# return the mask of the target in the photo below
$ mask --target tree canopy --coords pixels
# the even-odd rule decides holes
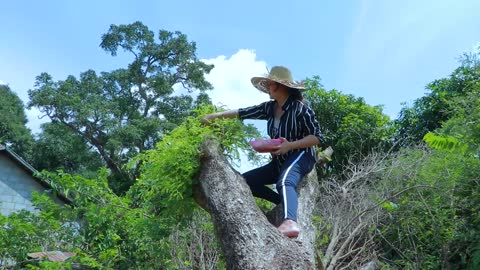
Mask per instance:
[[[307,101],[315,113],[320,126],[321,130],[325,137],[325,146],[332,146],[334,150],[333,161],[327,165],[332,171],[340,172],[352,158],[359,160],[364,157],[375,148],[387,148],[391,143],[391,137],[393,133],[393,129],[389,117],[382,113],[382,106],[372,106],[367,104],[363,98],[351,95],[343,94],[337,90],[325,90],[319,80],[318,76],[306,82],[307,88],[305,95]]]
[[[403,145],[421,142],[425,134],[441,127],[443,122],[447,121],[458,107],[451,101],[458,97],[464,97],[473,90],[480,79],[480,72],[478,54],[472,53],[463,55],[460,60],[460,66],[454,70],[452,74],[447,78],[443,78],[435,80],[427,85],[427,95],[415,100],[411,106],[406,105],[402,108],[399,118],[395,121],[396,129],[395,140],[401,140]]]
[[[110,170],[112,183],[116,191],[125,192],[138,175],[138,171],[126,171],[123,166],[130,158],[145,150],[153,148],[155,143],[167,132],[176,127],[196,104],[190,95],[173,95],[176,87],[184,87],[190,91],[197,90],[204,91],[210,89],[210,85],[203,76],[213,68],[197,59],[195,42],[188,42],[186,35],[179,32],[159,31],[157,36],[139,21],[128,25],[112,25],[107,33],[102,36],[101,47],[113,56],[117,55],[119,49],[129,52],[133,57],[133,61],[127,67],[108,72],[98,73],[92,70],[82,72],[78,78],[70,74],[65,80],[56,81],[46,72],[36,77],[35,89],[29,91],[30,100],[29,107],[36,107],[53,121],[60,123],[81,137],[98,152],[104,163]],[[203,94],[199,98],[206,98]]]
[[[38,134],[33,146],[32,157],[32,165],[41,170],[53,171],[60,170],[70,173],[93,177],[104,164],[99,154],[86,140],[86,139],[63,124],[58,122],[50,122],[42,125],[42,131]]]
[[[30,149],[33,142],[33,137],[30,130],[26,127],[27,119],[25,112],[24,105],[22,101],[17,94],[12,91],[9,86],[0,84],[0,143],[7,144],[11,144],[12,149],[28,158],[30,154]]]

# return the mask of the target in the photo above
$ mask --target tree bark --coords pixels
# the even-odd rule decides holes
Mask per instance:
[[[298,222],[301,231],[298,239],[290,239],[282,235],[276,228],[281,221],[282,211],[280,205],[276,207],[266,216],[257,206],[249,188],[242,176],[232,168],[226,159],[218,142],[213,139],[206,139],[202,145],[202,157],[199,178],[199,186],[200,190],[195,193],[197,201],[206,203],[202,207],[206,208],[211,214],[216,232],[226,259],[228,269],[256,270],[261,269],[315,269],[314,245],[316,232],[311,220],[319,189],[318,181],[316,175],[315,170],[303,179],[298,188],[299,197]]]

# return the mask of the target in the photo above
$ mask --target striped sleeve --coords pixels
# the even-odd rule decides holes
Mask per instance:
[[[238,110],[239,118],[243,120],[244,119],[255,119],[266,120],[267,118],[267,110],[268,102],[265,102],[258,105],[245,108],[242,108]]]
[[[303,120],[303,124],[307,131],[308,135],[314,135],[319,141],[319,143],[324,143],[324,137],[320,130],[320,126],[315,116],[315,113],[308,106],[304,106]]]

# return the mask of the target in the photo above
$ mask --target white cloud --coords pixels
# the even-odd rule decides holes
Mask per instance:
[[[5,85],[5,84],[1,79],[0,81],[0,85]]]
[[[254,76],[261,75],[267,73],[267,64],[263,61],[256,60],[256,55],[253,50],[241,49],[229,57],[222,55],[215,58],[207,59],[202,59],[202,61],[208,64],[213,64],[214,66],[210,73],[205,75],[206,80],[212,84],[213,90],[207,92],[214,105],[223,107],[226,109],[237,109],[256,105],[269,100],[268,95],[254,88],[250,80]],[[261,132],[266,134],[266,125],[264,121],[249,120],[248,123],[253,123]],[[175,94],[188,94],[187,90],[183,88],[181,84],[174,85]],[[195,97],[199,92],[194,92],[190,94]]]
[[[236,109],[256,105],[269,99],[268,95],[254,88],[250,80],[254,76],[261,75],[267,73],[267,66],[266,62],[257,60],[255,52],[251,50],[241,49],[231,56],[227,57],[222,55],[212,59],[202,59],[205,63],[215,65],[210,73],[205,76],[207,80],[211,83],[214,89],[208,93],[212,100],[213,104],[224,106],[229,109]],[[254,167],[247,160],[243,155],[239,167],[234,165],[240,172],[244,172]],[[266,121],[257,121],[249,120],[245,123],[251,123],[255,125],[260,132],[266,136]]]
[[[213,90],[207,92],[211,99],[214,105],[223,107],[226,109],[234,109],[243,108],[259,104],[269,100],[269,96],[255,88],[250,81],[252,77],[267,73],[267,64],[263,61],[256,60],[256,55],[253,50],[241,49],[229,57],[222,55],[215,58],[207,59],[202,59],[202,61],[208,64],[213,64],[214,66],[210,73],[205,75],[206,80],[212,84]],[[257,120],[247,120],[247,123],[251,123],[255,125],[260,132],[266,136],[266,122]],[[187,94],[187,91],[179,84],[175,86],[175,94]],[[189,94],[195,97],[199,92]]]
[[[230,109],[234,109],[258,104],[264,101],[268,100],[268,96],[252,86],[250,79],[255,76],[267,73],[267,66],[265,62],[256,60],[256,55],[254,51],[242,49],[230,57],[221,56],[211,59],[203,59],[205,63],[215,65],[210,73],[205,76],[208,81],[213,85],[214,89],[208,93],[211,98],[213,103],[217,105],[224,105]]]

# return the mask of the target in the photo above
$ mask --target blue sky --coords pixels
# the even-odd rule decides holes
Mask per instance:
[[[384,113],[395,119],[403,102],[410,102],[424,94],[427,82],[449,75],[457,65],[458,56],[475,48],[480,44],[480,0],[419,0],[389,1],[374,0],[344,1],[153,1],[53,1],[19,1],[2,1],[0,21],[0,81],[8,84],[27,103],[27,90],[32,88],[36,76],[46,71],[59,81],[71,74],[76,76],[86,70],[107,71],[127,65],[131,58],[126,53],[114,58],[99,48],[100,36],[108,30],[110,24],[127,24],[139,20],[156,32],[160,29],[181,31],[197,44],[199,58],[217,66],[207,78],[214,84],[215,90],[211,92],[214,102],[220,102],[232,108],[257,104],[268,98],[249,85],[249,78],[264,72],[273,65],[288,65],[297,80],[319,74],[326,89],[334,89],[363,98],[371,105],[384,105]],[[31,129],[38,131],[38,113],[34,110],[28,112]]]

